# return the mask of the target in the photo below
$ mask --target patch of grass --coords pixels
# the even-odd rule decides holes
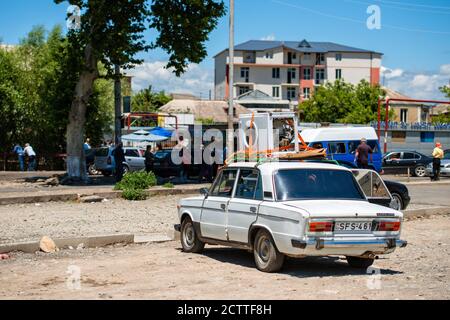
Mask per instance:
[[[148,197],[145,191],[146,190],[138,189],[125,189],[124,191],[123,189],[122,197],[127,200],[134,201],[142,201],[147,199]]]
[[[164,188],[173,189],[175,187],[173,183],[167,182],[169,183],[165,183],[163,186]]]
[[[145,191],[146,190],[151,187],[156,186],[157,182],[157,178],[153,172],[148,173],[144,171],[139,172],[134,172],[126,174],[120,182],[115,185],[115,190],[123,190],[122,196],[124,199],[129,200],[135,201],[146,200],[148,197]]]
[[[117,183],[114,190],[123,190],[127,189],[144,190],[157,185],[157,178],[153,172],[148,173],[144,171],[134,172],[126,174],[123,178],[121,182]]]

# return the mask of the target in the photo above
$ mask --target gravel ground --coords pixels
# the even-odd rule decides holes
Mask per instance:
[[[106,201],[101,203],[85,204],[70,202],[52,202],[44,203],[0,206],[0,244],[23,241],[38,241],[43,236],[54,238],[76,237],[107,234],[124,233],[131,233],[136,235],[154,233],[164,233],[173,229],[173,225],[177,219],[177,212],[176,207],[179,199],[187,196],[179,195],[177,196],[163,196],[150,198],[149,200],[138,202],[127,201],[119,199]]]
[[[52,255],[13,254],[10,260],[0,261],[0,299],[172,299],[176,300],[191,299],[309,299],[313,300],[326,299],[450,299],[450,215],[404,222],[402,238],[409,241],[409,245],[375,262],[374,266],[379,273],[375,276],[349,267],[345,261],[334,258],[320,258],[288,259],[283,270],[276,274],[267,274],[255,270],[252,254],[242,250],[208,246],[202,255],[182,253],[178,242],[140,246],[114,247],[83,250],[68,250]]]

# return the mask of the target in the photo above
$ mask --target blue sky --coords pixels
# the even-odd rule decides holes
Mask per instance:
[[[413,97],[424,98],[443,98],[437,90],[438,86],[448,84],[450,80],[450,0],[323,0],[319,1],[305,0],[236,0],[236,43],[252,39],[300,40],[305,39],[312,41],[328,41],[383,52],[384,82],[389,86]],[[160,50],[141,55],[147,63],[132,72],[136,77],[136,89],[152,83],[156,89],[164,89],[168,91],[184,91],[205,96],[212,85],[213,56],[228,45],[228,16],[220,20],[219,26],[211,35],[207,45],[209,57],[200,65],[192,67],[187,74],[180,79],[176,79],[163,67],[166,56]],[[67,4],[55,5],[52,0],[17,0],[13,1],[0,1],[0,37],[4,43],[14,44],[30,30],[33,25],[44,24],[48,29],[57,24],[65,24]],[[379,5],[381,12],[381,30],[369,30],[366,25],[366,21],[369,16],[366,12],[368,5]],[[152,33],[148,31],[148,37],[151,41]]]

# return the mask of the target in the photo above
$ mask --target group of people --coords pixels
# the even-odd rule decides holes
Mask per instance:
[[[18,159],[19,167],[20,171],[25,171],[25,161],[27,157],[28,167],[28,171],[36,171],[37,168],[36,153],[33,149],[29,143],[26,143],[24,149],[20,144],[16,144],[13,149],[13,152],[17,155]]]

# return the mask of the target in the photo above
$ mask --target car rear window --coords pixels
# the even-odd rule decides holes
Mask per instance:
[[[316,169],[286,169],[277,171],[274,177],[277,199],[279,201],[304,200],[319,200],[323,199],[350,200],[361,200],[365,198],[357,184],[351,172],[342,170]]]
[[[109,152],[109,148],[101,148],[97,150],[96,151],[95,155],[98,157],[104,157],[108,156]]]

